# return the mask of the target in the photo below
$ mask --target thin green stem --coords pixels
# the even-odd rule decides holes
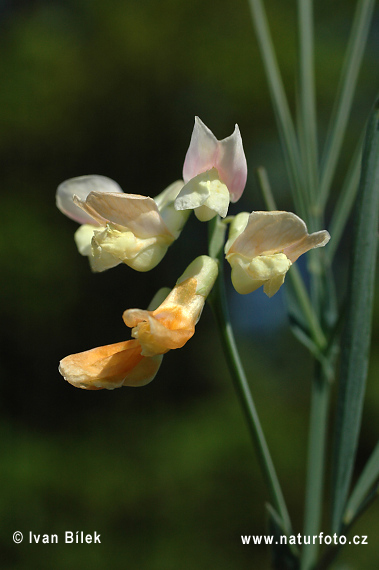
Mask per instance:
[[[322,366],[316,362],[316,372],[312,387],[312,394],[309,433],[307,476],[305,503],[304,535],[309,536],[318,535],[321,522],[325,472],[326,442],[329,404],[330,396],[330,383],[324,378]],[[304,546],[302,551],[301,570],[309,570],[314,567],[317,560],[319,545],[316,541]]]
[[[223,249],[220,248],[217,255],[219,262],[219,274],[215,285],[209,298],[218,328],[223,349],[233,382],[245,416],[257,455],[259,463],[269,490],[270,500],[281,518],[284,532],[291,535],[291,524],[285,501],[261,425],[236,344],[228,310],[224,279],[223,264]],[[216,226],[221,223],[216,218],[211,233],[211,242],[216,230]]]

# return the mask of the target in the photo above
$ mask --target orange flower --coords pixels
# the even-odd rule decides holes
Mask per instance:
[[[112,389],[124,386],[143,386],[153,380],[160,366],[162,359],[160,355],[149,358],[142,356],[140,343],[135,340],[121,342],[96,348],[80,353],[68,356],[60,362],[59,371],[65,379],[74,386],[85,389],[94,390],[106,388]]]
[[[132,335],[134,339],[93,349],[66,357],[60,362],[59,371],[70,384],[83,389],[112,389],[124,386],[143,386],[153,380],[160,366],[164,353],[176,348],[180,348],[193,336],[196,324],[201,314],[207,296],[213,285],[218,273],[217,263],[208,256],[200,256],[192,262],[178,281],[175,287],[155,310],[130,309],[124,312],[123,318],[126,325],[132,328]],[[155,298],[152,303],[156,307]]]
[[[142,348],[142,355],[149,357],[159,354],[163,354],[172,349],[181,348],[194,334],[196,324],[199,319],[206,299],[214,283],[218,273],[217,264],[213,259],[207,256],[200,256],[193,261],[161,305],[155,311],[146,311],[138,309],[130,309],[124,312],[123,317],[125,324],[132,328],[132,336],[138,340]]]

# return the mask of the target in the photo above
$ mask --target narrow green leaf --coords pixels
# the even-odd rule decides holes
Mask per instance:
[[[318,179],[318,157],[316,107],[315,90],[314,65],[313,14],[313,0],[298,0],[299,36],[299,48],[300,62],[299,85],[300,91],[299,95],[300,113],[299,111],[301,139],[303,143],[301,146],[305,175],[306,186],[309,197],[309,204],[314,205]]]
[[[356,150],[349,168],[338,200],[334,209],[332,219],[330,225],[330,231],[331,239],[325,254],[327,265],[331,265],[335,253],[337,249],[356,197],[359,183],[361,160],[362,141],[360,141]]]
[[[322,164],[322,174],[320,186],[320,199],[319,203],[320,211],[323,211],[328,198],[331,185],[339,157],[350,113],[362,59],[375,4],[375,0],[358,0],[356,11],[347,49],[336,100],[333,111],[323,157]]]
[[[359,478],[348,502],[343,523],[348,526],[360,510],[362,505],[364,505],[368,496],[374,487],[378,483],[379,477],[379,442],[378,442]]]
[[[267,209],[271,211],[277,210],[275,200],[272,192],[271,187],[266,169],[263,167],[258,167],[256,170],[256,175],[257,181],[263,196]]]
[[[333,460],[332,503],[332,532],[340,532],[354,465],[360,427],[369,357],[376,257],[378,237],[379,205],[379,100],[370,117],[364,145],[360,183],[356,204],[356,213],[349,289],[345,328],[342,340],[340,379],[336,420],[336,433]]]
[[[314,378],[312,384],[312,390],[308,445],[307,474],[305,501],[304,535],[317,535],[320,531],[323,509],[325,466],[327,443],[330,384],[321,365],[316,365]],[[307,570],[314,568],[320,545],[313,541],[303,547],[301,559],[301,570]]]
[[[307,211],[305,204],[303,188],[303,168],[297,139],[277,60],[263,4],[261,0],[249,0],[254,25],[265,69],[272,101],[280,135],[285,159],[296,209],[302,218],[306,219]]]
[[[297,549],[294,545],[288,544],[289,540],[289,537],[278,513],[270,504],[266,504],[266,510],[268,517],[268,531],[269,535],[274,537],[271,547],[272,559],[272,568],[275,570],[299,570],[299,557]]]

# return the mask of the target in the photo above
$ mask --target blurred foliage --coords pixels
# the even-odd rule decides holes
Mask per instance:
[[[206,228],[192,218],[159,267],[146,276],[124,266],[100,275],[91,274],[86,260],[78,255],[72,238],[76,226],[54,207],[56,185],[68,177],[90,173],[104,174],[118,181],[124,190],[154,196],[179,176],[196,114],[222,139],[232,132],[235,121],[240,126],[251,171],[243,200],[231,210],[264,208],[252,174],[258,165],[266,165],[279,207],[291,209],[283,163],[264,75],[246,1],[182,2],[171,0],[31,0],[0,4],[0,168],[2,217],[1,260],[1,390],[0,549],[3,569],[105,567],[157,570],[204,568],[268,568],[268,553],[264,547],[241,547],[240,534],[263,534],[265,491],[228,376],[210,313],[206,309],[192,341],[183,349],[166,355],[158,378],[146,388],[87,393],[67,385],[57,372],[57,362],[65,355],[130,337],[121,319],[124,308],[146,306],[159,286],[172,285],[193,257],[205,252]],[[298,533],[301,527],[310,370],[308,358],[287,330],[282,296],[271,304],[258,293],[241,299],[231,292],[234,320],[260,414]],[[316,2],[317,73],[320,134],[325,135],[354,7],[354,1]],[[296,100],[296,34],[295,3],[288,0],[267,0],[266,4],[290,101]],[[371,34],[346,145],[347,163],[378,87],[378,16]],[[377,440],[376,420],[379,401],[377,344],[379,337],[377,306],[372,363],[360,452],[363,464]],[[376,569],[378,521],[374,506],[356,531],[369,536],[369,547],[345,549],[345,568]],[[101,533],[102,545],[63,545],[64,530]],[[59,545],[29,545],[28,532],[59,534]],[[13,545],[12,534],[19,529],[26,536],[22,545]],[[341,282],[345,273],[348,235],[345,250],[340,252]]]

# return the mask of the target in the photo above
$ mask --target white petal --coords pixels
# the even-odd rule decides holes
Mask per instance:
[[[86,200],[86,205],[98,213],[101,217],[114,224],[130,230],[138,237],[145,238],[163,235],[172,237],[162,218],[159,213],[158,208],[155,202],[152,198],[139,195],[129,194],[122,194],[91,192]]]
[[[175,201],[175,209],[182,210],[194,209],[202,206],[210,195],[210,191],[204,179],[204,174],[199,174],[193,178],[183,187]]]
[[[194,209],[197,216],[201,221],[206,221],[218,214],[222,217],[225,217],[227,213],[230,199],[230,195],[226,185],[221,182],[217,170],[214,168],[202,173],[191,179],[182,189],[175,202],[175,208],[179,210]]]
[[[197,117],[195,117],[195,123],[189,147],[186,156],[183,169],[183,178],[186,183],[200,173],[210,169],[215,165],[215,161],[218,150],[218,142],[216,138],[207,126]]]
[[[77,246],[79,253],[84,256],[89,256],[91,253],[91,244],[94,233],[94,226],[89,224],[85,224],[80,226],[77,230],[74,235],[75,242]]]
[[[209,185],[210,190],[210,194],[204,205],[206,206],[224,218],[227,214],[230,200],[230,194],[228,189],[226,185],[224,184],[217,178],[217,179],[211,181]]]
[[[184,181],[180,180],[172,184],[156,197],[154,199],[158,207],[159,212],[166,226],[176,239],[178,238],[182,229],[190,214],[190,211],[182,211],[175,209],[175,200],[184,185]]]
[[[130,231],[120,231],[109,224],[103,231],[95,231],[92,242],[93,248],[93,254],[96,259],[97,255],[101,258],[106,253],[112,256],[116,259],[125,263],[129,266],[138,271],[148,271],[155,267],[162,259],[173,239],[166,236],[156,236],[144,239],[138,238]]]
[[[249,218],[249,213],[245,212],[241,212],[235,216],[232,221],[229,227],[228,239],[225,245],[224,251],[227,256],[231,247],[234,242],[237,238],[245,229],[247,225]]]
[[[271,298],[279,289],[283,284],[285,279],[285,274],[281,274],[283,275],[278,275],[269,280],[265,283],[263,288],[264,292],[267,296]]]
[[[230,249],[230,253],[235,252],[251,259],[259,255],[268,255],[282,251],[302,239],[307,235],[307,229],[305,224],[299,217],[292,213],[279,211],[272,211],[268,212],[251,212],[246,228],[236,239]]]
[[[181,180],[177,180],[170,185],[158,195],[154,197],[154,201],[155,201],[158,207],[159,211],[160,211],[167,206],[174,202],[179,193],[184,186],[184,182]]]
[[[288,247],[284,249],[284,252],[291,261],[293,262],[297,260],[299,256],[311,249],[325,246],[329,242],[330,238],[330,234],[326,230],[322,230],[311,234],[306,236],[301,240],[293,245]]]
[[[91,191],[110,192],[115,192],[122,193],[120,186],[113,180],[104,176],[96,175],[87,175],[68,179],[59,185],[56,194],[56,204],[59,210],[70,218],[82,224],[88,224],[97,225],[93,218],[78,207],[73,201],[73,196],[77,195],[83,202]]]

